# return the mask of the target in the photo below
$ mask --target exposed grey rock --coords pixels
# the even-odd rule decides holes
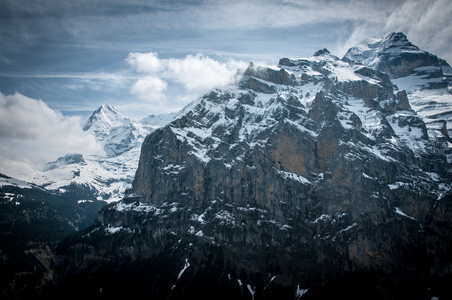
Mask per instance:
[[[46,169],[49,170],[57,168],[65,165],[74,164],[86,165],[86,163],[84,159],[82,154],[68,154],[63,157],[59,157],[56,161],[47,163],[46,165]]]
[[[240,88],[250,89],[257,92],[268,94],[274,93],[276,91],[273,86],[271,86],[253,77],[247,77],[243,78],[240,84]]]
[[[288,73],[283,69],[277,71],[270,68],[266,68],[258,66],[256,66],[252,63],[250,63],[247,69],[244,74],[244,75],[253,77],[267,81],[277,84],[288,85],[295,85],[295,76]]]
[[[321,49],[316,52],[315,52],[314,56],[320,56],[327,53],[328,54],[330,54],[330,51],[325,48],[324,48],[322,49]]]

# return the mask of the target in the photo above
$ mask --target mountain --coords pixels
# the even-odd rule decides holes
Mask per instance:
[[[46,170],[52,170],[64,166],[73,164],[86,165],[86,163],[83,157],[83,155],[79,154],[68,154],[63,157],[58,158],[56,161],[47,163],[46,168]]]
[[[366,66],[356,50],[350,50],[346,58],[340,59],[324,48],[308,58],[282,58],[277,67],[264,67],[250,64],[239,82],[223,90],[214,90],[193,103],[171,122],[149,134],[142,144],[139,162],[132,185],[123,200],[103,208],[92,226],[68,237],[57,246],[54,273],[55,286],[49,295],[64,295],[69,291],[77,296],[123,296],[139,298],[292,299],[346,298],[351,299],[413,299],[450,298],[452,227],[452,208],[450,147],[447,141],[436,136],[418,107],[411,104],[410,95],[394,82],[394,74],[399,74],[383,53],[415,52],[414,46],[395,33],[380,42],[374,41],[370,51],[360,56],[380,58],[380,64]],[[419,76],[418,65],[412,65],[413,70],[399,76]],[[445,121],[444,137],[448,129]]]
[[[77,153],[67,154],[52,162],[47,163],[43,171],[35,170],[20,170],[6,175],[8,175],[61,194],[66,192],[69,186],[78,187],[86,191],[85,198],[78,200],[95,199],[110,202],[118,201],[123,198],[125,190],[130,187],[137,167],[142,143],[147,134],[171,121],[178,113],[151,115],[142,120],[136,121],[126,118],[112,105],[106,103],[94,111],[82,129],[87,133],[94,136],[99,146],[99,150],[94,153],[87,153],[83,154]]]

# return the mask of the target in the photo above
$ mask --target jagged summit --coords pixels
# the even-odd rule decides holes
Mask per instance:
[[[428,66],[434,66],[440,68],[450,68],[449,64],[444,60],[426,51],[421,50],[410,42],[405,34],[400,32],[396,32],[389,34],[385,39],[370,39],[365,41],[359,45],[349,49],[343,58],[344,61],[360,63],[386,73],[392,78],[403,77],[410,75],[418,68]]]
[[[325,54],[331,54],[329,50],[325,48],[324,48],[322,49],[321,49],[314,53],[314,56],[319,56]]]
[[[98,142],[102,145],[104,150],[108,156],[118,156],[135,147],[139,139],[142,139],[148,133],[147,129],[144,129],[140,124],[122,116],[122,115],[118,110],[108,103],[105,103],[96,110],[88,120],[83,129],[94,134]]]
[[[407,36],[404,33],[400,32],[391,32],[387,37],[382,40],[382,48],[385,50],[392,48],[398,48],[406,50],[419,51],[420,49],[409,41]]]
[[[119,111],[111,105],[107,103],[103,103],[97,110],[96,109],[86,123],[83,128],[84,131],[90,130],[93,126],[93,131],[99,131],[106,130],[120,123],[125,119]]]

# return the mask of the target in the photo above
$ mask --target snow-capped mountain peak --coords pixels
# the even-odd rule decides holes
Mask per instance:
[[[105,103],[95,111],[88,120],[83,128],[84,132],[90,130],[94,132],[98,132],[108,130],[112,127],[116,126],[121,124],[125,119],[119,111],[111,105],[107,103]]]
[[[152,114],[142,119],[140,122],[143,126],[148,127],[150,128],[148,129],[155,129],[161,127],[165,125],[174,119],[179,113],[178,112],[176,113],[160,114],[156,115]]]
[[[88,120],[83,129],[88,132],[92,133],[96,138],[96,139],[102,146],[107,156],[111,157],[119,155],[135,147],[139,140],[144,138],[144,136],[149,132],[136,122],[124,117],[118,110],[108,103],[105,103],[95,111]]]
[[[68,186],[81,186],[91,193],[92,197],[109,202],[119,200],[123,197],[125,189],[129,187],[131,183],[138,164],[141,145],[146,135],[158,128],[165,125],[174,119],[179,113],[151,115],[138,122],[125,117],[111,104],[105,103],[93,112],[83,129],[88,134],[92,134],[102,150],[97,153],[66,154],[54,161],[47,163],[43,171],[37,170],[20,170],[15,172],[18,174],[7,174],[44,188],[50,191],[65,192]]]
[[[404,77],[410,75],[419,68],[429,66],[434,66],[440,68],[450,68],[449,64],[444,60],[426,51],[420,49],[409,41],[406,35],[400,32],[394,32],[382,39],[367,39],[357,46],[350,48],[343,59],[348,62],[352,62],[362,64],[386,73],[392,78]]]
[[[344,57],[344,60],[356,62],[372,67],[379,66],[381,55],[390,54],[393,56],[399,55],[403,52],[411,52],[415,53],[424,52],[410,42],[405,34],[400,32],[393,32],[383,39],[378,39],[370,38],[365,40],[357,46],[350,48]]]

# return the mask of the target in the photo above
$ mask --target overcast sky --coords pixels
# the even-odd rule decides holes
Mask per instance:
[[[27,158],[27,154],[14,152],[13,145],[27,142],[43,152],[42,159],[52,158],[58,153],[39,146],[43,133],[54,127],[66,128],[72,124],[83,123],[92,112],[104,102],[111,103],[126,116],[137,120],[151,114],[176,111],[212,88],[224,86],[234,80],[237,68],[245,67],[250,60],[257,64],[276,65],[281,57],[308,57],[321,48],[328,48],[332,54],[342,57],[348,48],[367,38],[382,38],[394,31],[403,31],[414,44],[452,62],[452,1],[446,0],[374,0],[368,1],[346,0],[250,0],[229,1],[209,0],[169,0],[155,1],[133,0],[0,0],[0,150],[4,153],[13,153],[10,159]],[[67,140],[69,135],[58,138],[61,133],[54,131],[54,148],[60,151],[77,152],[73,144]],[[71,129],[72,141],[82,137],[78,129]],[[35,120],[48,120],[30,122],[31,114],[40,115]]]

